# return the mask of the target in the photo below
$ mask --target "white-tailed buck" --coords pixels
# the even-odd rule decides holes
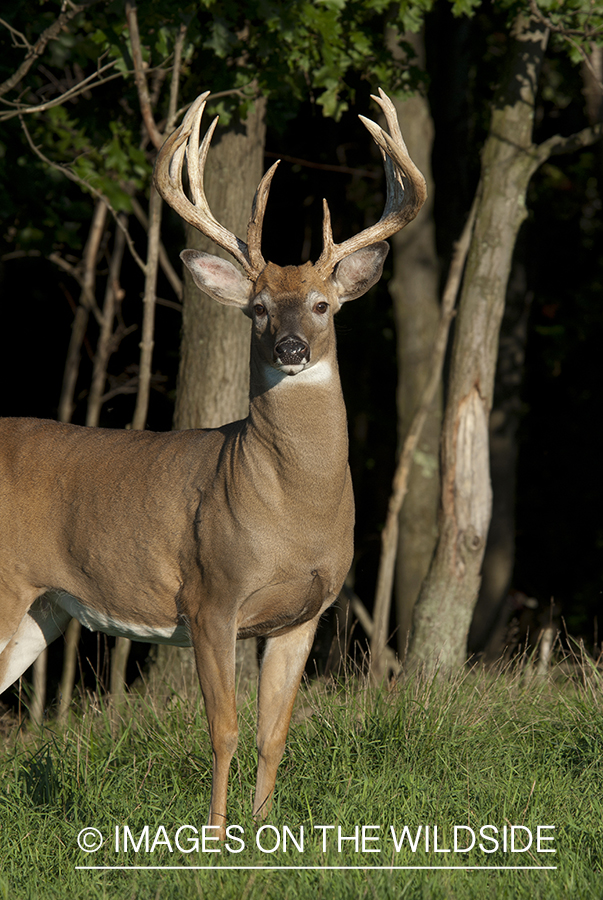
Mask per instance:
[[[225,830],[228,772],[238,737],[235,697],[235,641],[255,635],[266,637],[260,677],[257,740],[259,756],[254,813],[263,816],[268,811],[295,698],[319,618],[337,596],[351,563],[354,514],[345,408],[338,374],[333,317],[343,303],[363,295],[380,277],[388,246],[384,240],[415,217],[425,198],[425,181],[408,156],[392,103],[382,91],[376,99],[387,120],[389,135],[373,122],[362,119],[383,153],[387,176],[387,201],[381,221],[340,244],[333,243],[328,206],[324,205],[323,252],[316,264],[282,267],[264,261],[261,252],[262,222],[275,165],[260,180],[245,243],[220,225],[209,210],[203,188],[203,172],[215,121],[199,146],[200,122],[208,93],[201,95],[159,153],[154,178],[160,194],[182,217],[231,254],[244,270],[206,253],[186,249],[181,255],[199,288],[219,302],[236,307],[252,319],[250,408],[248,418],[216,429],[163,433],[95,429],[32,419],[2,419],[0,427],[0,692],[11,685],[75,616],[87,628],[138,640],[193,645],[213,746],[213,772],[209,824]],[[192,201],[187,198],[181,180],[185,155]]]

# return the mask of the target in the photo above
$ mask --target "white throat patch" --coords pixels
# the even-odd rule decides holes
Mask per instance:
[[[281,369],[276,368],[267,364],[262,367],[262,376],[268,388],[272,388],[284,383],[300,385],[298,384],[325,384],[329,382],[333,374],[332,367],[329,361],[325,360],[321,360],[318,362],[304,367],[294,374],[288,374]]]

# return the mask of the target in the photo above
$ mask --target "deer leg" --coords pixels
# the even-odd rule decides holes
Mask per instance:
[[[238,732],[235,690],[235,649],[236,635],[233,628],[223,622],[213,621],[191,624],[196,663],[207,715],[212,748],[213,764],[211,798],[208,825],[220,828],[216,835],[225,840],[226,806],[230,764],[238,744]],[[221,617],[214,616],[215,621]]]
[[[50,643],[63,632],[69,622],[70,616],[50,599],[47,594],[36,599],[22,619],[0,654],[0,694],[16,681]]]
[[[253,815],[264,819],[271,808],[277,769],[283,755],[293,707],[307,659],[311,648],[319,617],[311,620],[285,634],[268,638],[262,660],[259,686],[257,744],[259,756]]]

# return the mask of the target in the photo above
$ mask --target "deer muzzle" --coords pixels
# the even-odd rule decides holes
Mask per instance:
[[[295,366],[293,367],[306,366],[310,359],[310,349],[308,344],[300,338],[295,336],[289,336],[278,341],[274,348],[275,360],[283,367]],[[292,370],[289,374],[296,374]]]

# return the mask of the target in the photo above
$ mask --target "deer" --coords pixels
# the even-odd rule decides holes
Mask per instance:
[[[277,161],[261,179],[254,198],[245,242],[222,226],[213,216],[204,192],[204,169],[217,117],[200,142],[201,120],[210,91],[200,94],[159,152],[153,178],[161,197],[185,220],[230,254],[237,264],[190,248],[180,254],[198,287],[217,302],[237,308],[252,320],[249,412],[247,418],[220,427],[160,433],[85,427],[31,418],[0,419],[0,693],[16,681],[50,642],[62,634],[73,616],[89,629],[141,641],[192,646],[207,717],[213,761],[208,823],[225,839],[229,769],[238,742],[234,648],[237,640],[262,635],[265,645],[260,670],[257,706],[258,766],[252,815],[261,819],[268,815],[296,696],[320,617],[337,598],[353,559],[354,500],[348,460],[347,418],[338,371],[333,317],[343,304],[363,295],[381,278],[389,237],[415,218],[426,197],[425,180],[408,155],[392,101],[380,90],[376,100],[389,130],[360,116],[381,152],[386,172],[386,204],[380,221],[338,244],[334,242],[328,203],[323,201],[323,250],[317,262],[282,267],[264,260],[261,250],[263,219]],[[186,157],[189,195],[182,185]]]

